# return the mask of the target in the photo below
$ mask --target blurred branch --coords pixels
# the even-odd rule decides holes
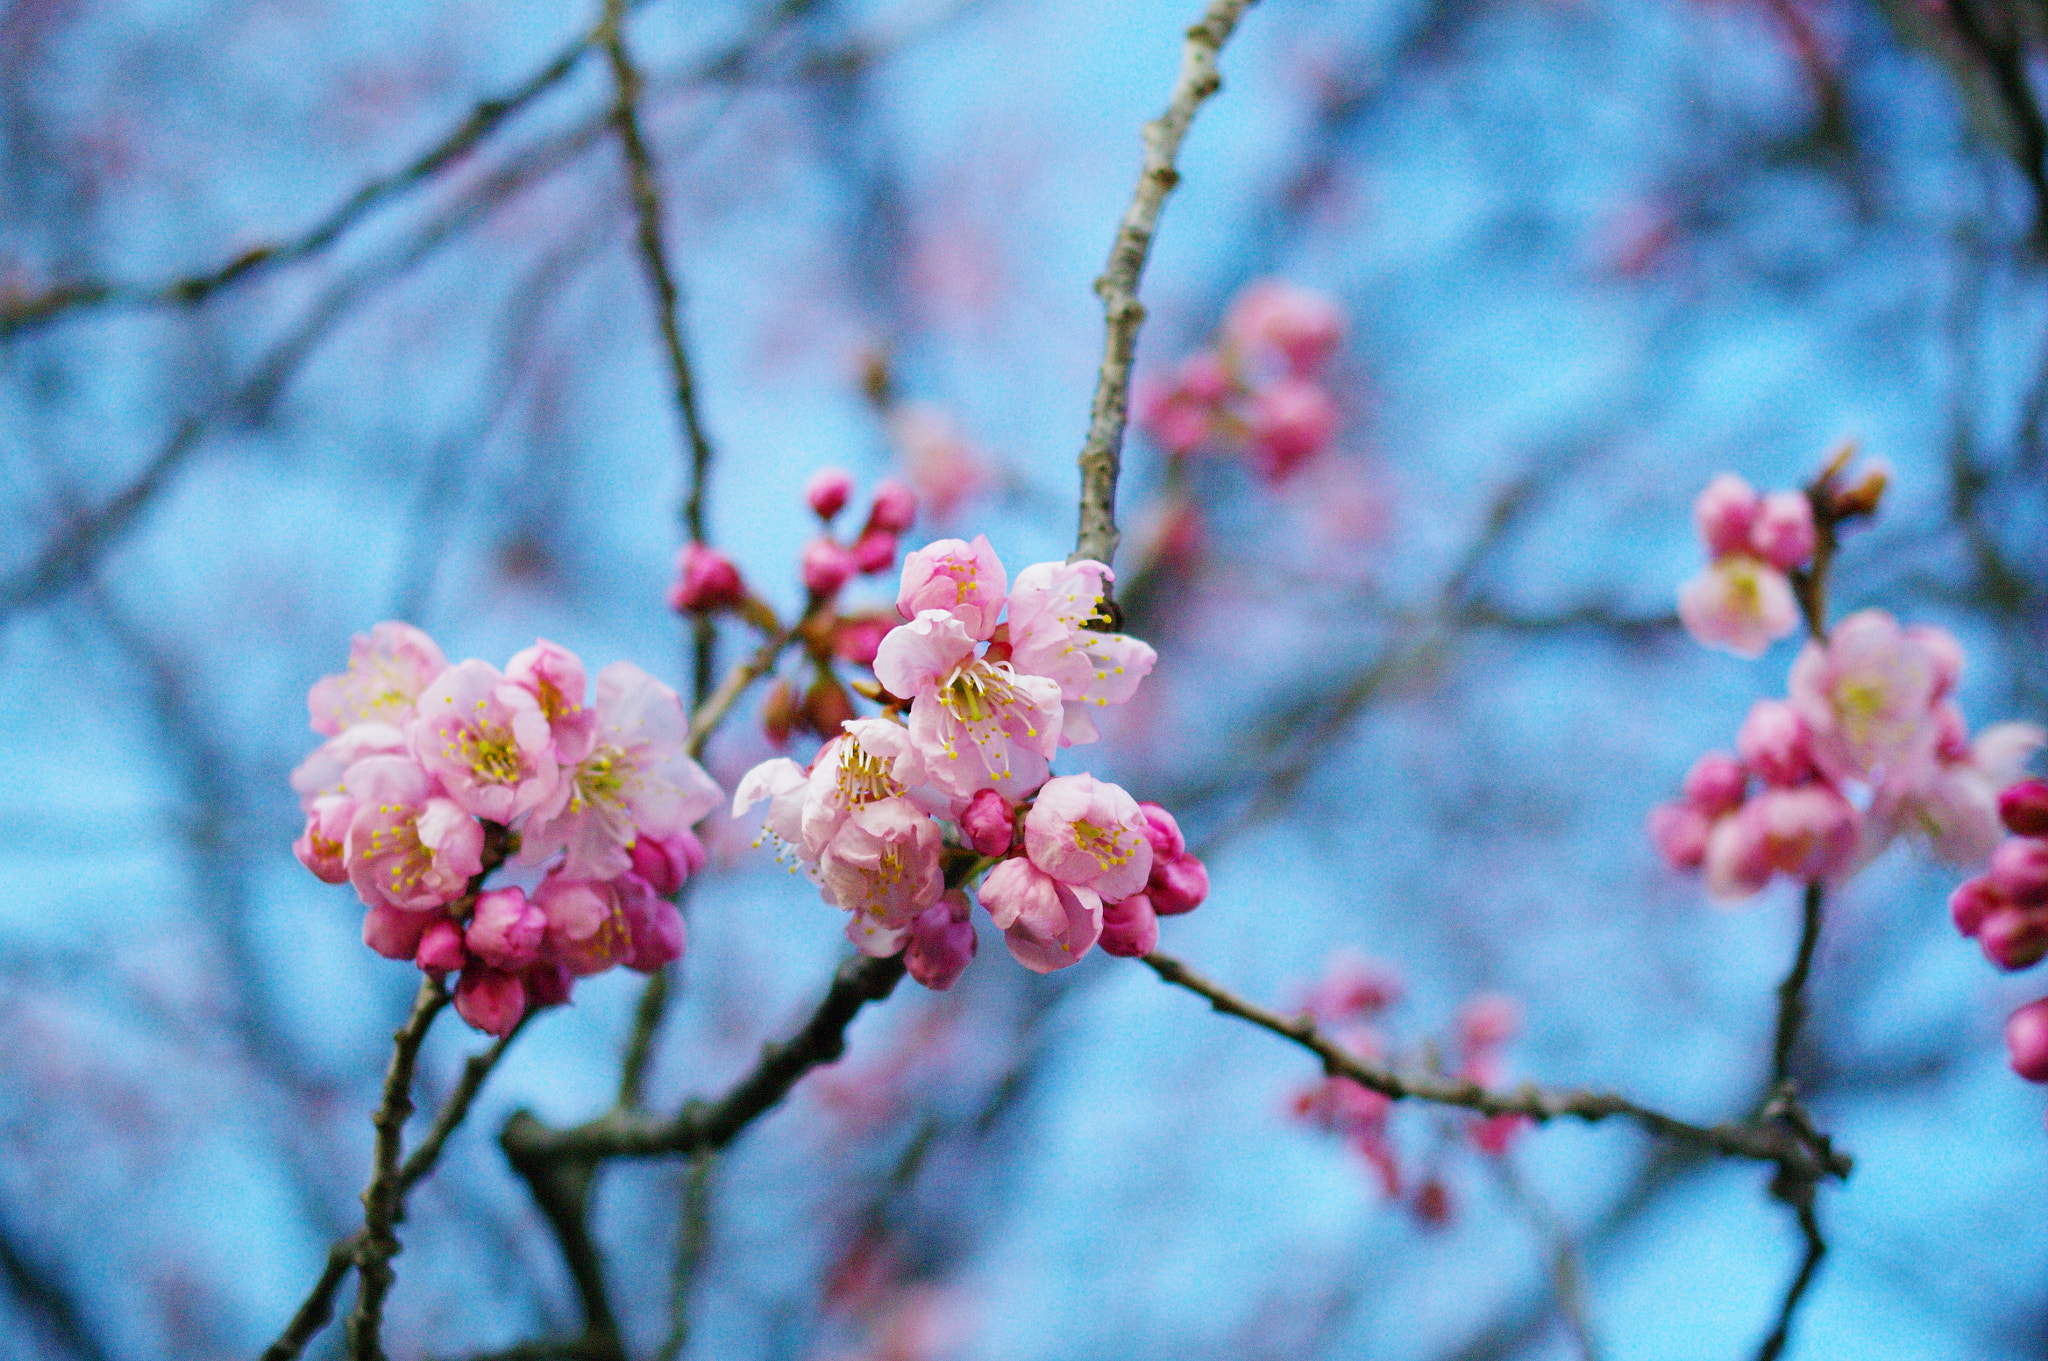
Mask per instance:
[[[1827,1249],[1810,1196],[1797,1210],[1798,1221],[1804,1240],[1804,1250],[1800,1264],[1785,1294],[1774,1329],[1759,1349],[1756,1361],[1776,1361],[1786,1347],[1793,1319]]]
[[[107,1355],[84,1318],[82,1310],[70,1291],[33,1263],[17,1241],[10,1225],[0,1225],[0,1276],[4,1276],[13,1294],[29,1314],[42,1322],[51,1340],[80,1361],[105,1361]]]
[[[1594,1124],[1618,1116],[1661,1138],[1704,1148],[1719,1154],[1773,1164],[1783,1172],[1808,1179],[1845,1178],[1853,1167],[1851,1158],[1834,1150],[1829,1140],[1804,1123],[1761,1119],[1706,1127],[1685,1122],[1615,1094],[1585,1090],[1551,1090],[1528,1084],[1511,1092],[1491,1092],[1473,1082],[1422,1074],[1403,1075],[1360,1059],[1323,1034],[1306,1016],[1290,1018],[1244,1000],[1196,974],[1178,961],[1154,951],[1143,959],[1164,981],[1202,996],[1219,1012],[1238,1017],[1301,1046],[1321,1058],[1327,1075],[1346,1078],[1394,1100],[1415,1100],[1467,1109],[1487,1116],[1520,1115],[1540,1124],[1567,1117]]]
[[[711,1184],[716,1165],[716,1156],[706,1153],[692,1160],[685,1178],[679,1242],[672,1284],[670,1330],[655,1353],[656,1361],[678,1361],[688,1343],[690,1332],[690,1295],[709,1250],[711,1231]]]
[[[1586,1312],[1582,1267],[1569,1228],[1555,1210],[1522,1177],[1509,1156],[1505,1154],[1490,1160],[1500,1182],[1512,1200],[1522,1208],[1541,1239],[1546,1240],[1551,1251],[1556,1306],[1575,1345],[1580,1361],[1598,1361],[1599,1353]]]
[[[1824,885],[1817,880],[1805,885],[1802,903],[1802,929],[1793,964],[1777,990],[1778,1008],[1771,1068],[1771,1088],[1774,1093],[1787,1082],[1791,1056],[1806,1013],[1804,990],[1809,976],[1823,918]]]
[[[1093,559],[1112,566],[1120,536],[1115,521],[1115,501],[1137,336],[1145,314],[1136,292],[1166,196],[1179,181],[1174,158],[1198,108],[1222,86],[1216,59],[1252,0],[1211,0],[1200,20],[1186,34],[1181,67],[1165,112],[1144,127],[1145,156],[1135,195],[1122,220],[1106,266],[1094,287],[1104,304],[1107,336],[1091,412],[1090,428],[1079,461],[1081,477],[1077,540],[1072,560]]]

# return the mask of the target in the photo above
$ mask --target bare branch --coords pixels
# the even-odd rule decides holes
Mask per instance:
[[[1177,183],[1176,154],[1198,108],[1222,86],[1216,58],[1253,0],[1211,0],[1200,20],[1186,34],[1181,67],[1164,113],[1144,127],[1145,156],[1134,197],[1122,220],[1106,266],[1094,287],[1104,304],[1107,333],[1086,442],[1079,458],[1081,483],[1076,550],[1071,560],[1092,559],[1111,565],[1120,539],[1115,520],[1115,501],[1137,336],[1145,314],[1136,293],[1166,196]]]
[[[1827,1250],[1810,1195],[1806,1202],[1798,1207],[1798,1220],[1805,1242],[1804,1254],[1783,1300],[1775,1327],[1759,1349],[1757,1361],[1776,1361],[1786,1346],[1793,1320]]]

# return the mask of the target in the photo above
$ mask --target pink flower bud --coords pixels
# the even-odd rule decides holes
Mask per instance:
[[[520,977],[485,967],[464,969],[454,1000],[456,1010],[473,1028],[500,1038],[509,1035],[524,1015],[527,1004],[526,992]]]
[[[480,894],[465,938],[468,949],[490,965],[498,969],[516,972],[534,963],[539,957],[547,922],[544,912],[528,899],[523,889],[515,886]]]
[[[2018,971],[2031,967],[2048,954],[2048,922],[2038,913],[2015,906],[1995,911],[1985,918],[1976,935],[1980,945],[1987,958],[1998,967],[2007,971]]]
[[[1221,401],[1230,394],[1235,384],[1231,371],[1219,354],[1212,350],[1201,350],[1191,355],[1177,368],[1175,381],[1179,390],[1196,401],[1212,405]]]
[[[744,599],[745,591],[738,569],[725,555],[700,543],[692,542],[679,551],[676,562],[677,578],[666,598],[671,609],[687,613],[706,613],[737,606]]]
[[[1752,708],[1737,735],[1737,751],[1746,766],[1768,784],[1786,788],[1799,786],[1814,776],[1810,728],[1795,708],[1785,700],[1760,700]]]
[[[1920,649],[1931,665],[1934,685],[1931,701],[1937,703],[1949,697],[1959,682],[1964,666],[1964,656],[1959,642],[1946,630],[1931,626],[1917,625],[1907,627],[1903,632],[1906,639]]]
[[[773,746],[779,749],[787,746],[801,709],[800,697],[787,680],[777,679],[769,688],[763,698],[761,720],[764,733]]]
[[[1138,893],[1119,902],[1105,905],[1102,934],[1099,943],[1106,953],[1119,957],[1136,958],[1149,953],[1157,946],[1159,935],[1157,916],[1147,895]]]
[[[1397,971],[1390,965],[1347,948],[1335,951],[1326,965],[1324,975],[1306,994],[1303,1005],[1317,1020],[1326,1024],[1379,1013],[1399,1002],[1404,994],[1404,985]]]
[[[1694,513],[1696,529],[1713,558],[1749,551],[1752,529],[1760,507],[1759,495],[1745,480],[1731,473],[1724,473],[1709,483],[1696,500]]]
[[[1475,1146],[1483,1153],[1496,1157],[1503,1156],[1508,1150],[1514,1137],[1529,1125],[1528,1118],[1514,1113],[1476,1121],[1472,1124],[1470,1132]]]
[[[2012,1068],[2026,1080],[2037,1083],[2048,1082],[2048,997],[2022,1006],[2010,1016],[2004,1028]]]
[[[708,857],[702,842],[692,831],[686,829],[671,837],[654,837],[642,831],[628,850],[632,860],[632,872],[647,882],[654,892],[663,896],[674,895],[690,876],[702,868]]]
[[[2027,837],[2048,837],[2048,781],[2033,779],[2009,787],[1999,795],[1999,815],[2007,829],[2017,835]]]
[[[463,968],[468,961],[462,929],[453,921],[444,917],[433,920],[423,933],[415,954],[415,964],[423,971],[440,976]]]
[[[437,919],[431,914],[400,909],[383,903],[369,907],[364,919],[362,934],[364,944],[383,957],[396,960],[414,960],[420,940],[427,927]]]
[[[1342,339],[1344,327],[1342,312],[1335,301],[1325,295],[1275,278],[1251,284],[1231,302],[1222,330],[1231,344],[1243,350],[1271,349],[1294,373],[1307,374],[1323,367]]]
[[[946,991],[954,984],[974,957],[978,944],[966,897],[956,889],[946,894],[939,902],[926,909],[913,921],[904,957],[907,969],[914,980],[930,990]]]
[[[619,882],[639,885],[638,890],[631,890],[640,901],[638,907],[629,913],[633,952],[626,961],[626,967],[649,975],[666,964],[682,957],[687,946],[687,929],[679,911],[674,904],[658,898],[635,876],[628,874]]]
[[[2048,903],[2048,840],[2015,837],[2002,842],[1993,855],[1988,876],[1990,883],[2002,895],[2024,905]]]
[[[1470,1000],[1461,1007],[1456,1020],[1461,1043],[1468,1052],[1497,1048],[1515,1037],[1521,1027],[1521,1008],[1515,1000],[1502,994],[1484,994]]]
[[[851,476],[845,469],[834,466],[820,469],[809,478],[803,487],[803,495],[812,510],[823,520],[828,522],[835,517],[851,497],[855,485]]]
[[[1155,863],[1147,887],[1147,895],[1156,914],[1160,916],[1179,915],[1192,911],[1204,901],[1209,891],[1209,878],[1203,862],[1191,855],[1184,855],[1163,864]]]
[[[1817,535],[1809,498],[1801,491],[1779,491],[1763,496],[1751,526],[1750,543],[1757,555],[1781,570],[1788,570],[1808,561],[1817,546]]]
[[[899,480],[889,479],[876,486],[867,528],[899,534],[909,529],[915,521],[918,505],[916,494],[909,486]]]
[[[826,599],[836,594],[856,572],[854,557],[845,548],[828,538],[817,538],[807,545],[801,559],[801,577],[806,590],[816,597]]]
[[[960,816],[959,824],[964,838],[978,855],[997,856],[1004,854],[1010,847],[1014,832],[1013,810],[994,789],[983,789],[976,792]]]
[[[1003,566],[984,534],[970,543],[957,539],[938,540],[912,553],[905,560],[896,608],[903,620],[914,620],[925,610],[944,610],[960,620],[976,640],[992,636],[1007,600],[1008,582]]]
[[[1681,791],[1686,802],[1709,818],[1733,811],[1741,805],[1746,794],[1747,776],[1738,760],[1722,752],[1711,752],[1699,757],[1685,778]]]
[[[1985,876],[1964,881],[1952,892],[1949,902],[1953,922],[1960,934],[1966,937],[1976,937],[1985,922],[1994,914],[2011,910],[2015,905],[1996,890]]]
[[[1751,804],[1714,822],[1709,832],[1701,867],[1708,892],[1717,899],[1730,903],[1753,896],[1768,884],[1773,870],[1768,840]]]
[[[1255,463],[1266,480],[1276,483],[1282,481],[1302,463],[1324,450],[1333,441],[1342,416],[1329,392],[1316,380],[1287,376],[1256,392],[1250,405],[1249,430]]]
[[[1138,807],[1145,822],[1141,830],[1153,849],[1154,862],[1177,859],[1186,853],[1185,840],[1173,815],[1155,802],[1139,802]]]
[[[1690,801],[1660,804],[1651,809],[1647,822],[1648,835],[1657,852],[1672,868],[1682,870],[1699,869],[1704,861],[1713,820]]]
[[[1441,1180],[1430,1178],[1418,1187],[1413,1204],[1413,1210],[1418,1221],[1426,1228],[1440,1228],[1447,1224],[1452,1216],[1452,1204],[1449,1190]]]
[[[862,575],[875,575],[888,571],[894,565],[899,545],[897,532],[878,528],[870,527],[861,534],[849,551],[851,561]]]
[[[871,667],[878,652],[881,639],[900,622],[891,615],[874,612],[837,618],[832,643],[834,654],[852,665]]]

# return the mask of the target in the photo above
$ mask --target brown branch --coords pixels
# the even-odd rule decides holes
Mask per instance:
[[[356,1244],[355,1263],[359,1279],[358,1299],[347,1329],[351,1361],[381,1361],[380,1333],[384,1298],[396,1276],[389,1262],[402,1250],[394,1232],[401,1209],[401,1144],[404,1125],[413,1111],[411,1090],[418,1052],[434,1019],[451,998],[443,980],[430,975],[423,979],[409,1018],[394,1035],[394,1050],[384,1084],[382,1101],[371,1120],[377,1131],[372,1178],[362,1197],[365,1208],[365,1227]]]
[[[1134,197],[1122,220],[1104,271],[1094,285],[1104,304],[1106,327],[1105,349],[1092,404],[1089,432],[1079,459],[1081,482],[1076,549],[1072,560],[1091,559],[1112,565],[1120,537],[1115,520],[1115,500],[1137,337],[1146,312],[1136,293],[1166,196],[1178,182],[1176,154],[1198,108],[1222,86],[1216,57],[1253,0],[1211,0],[1199,21],[1186,33],[1181,66],[1165,111],[1143,128],[1145,155]]]
[[[1792,1052],[1807,1010],[1803,994],[1810,972],[1823,919],[1824,884],[1814,880],[1804,888],[1801,934],[1792,966],[1777,990],[1778,1008],[1771,1071],[1771,1089],[1775,1094],[1787,1080]]]
[[[359,1245],[359,1235],[352,1235],[331,1245],[325,1268],[315,1286],[281,1335],[263,1354],[263,1361],[296,1361],[307,1344],[324,1329],[331,1320],[339,1288],[354,1265],[354,1257]]]
[[[1804,1240],[1805,1252],[1783,1299],[1776,1324],[1759,1349],[1757,1361],[1775,1361],[1782,1353],[1788,1341],[1792,1322],[1827,1250],[1810,1194],[1797,1208],[1798,1221]]]
[[[1360,1059],[1323,1034],[1306,1016],[1289,1017],[1244,1000],[1193,972],[1178,961],[1155,952],[1143,959],[1164,981],[1203,996],[1215,1010],[1248,1021],[1316,1054],[1328,1075],[1346,1078],[1394,1100],[1414,1100],[1470,1110],[1485,1116],[1520,1115],[1540,1124],[1567,1117],[1594,1124],[1617,1116],[1633,1122],[1658,1137],[1706,1149],[1722,1155],[1768,1163],[1812,1179],[1847,1177],[1853,1161],[1802,1125],[1757,1121],[1704,1126],[1688,1123],[1615,1094],[1586,1090],[1553,1090],[1526,1084],[1511,1092],[1492,1092],[1473,1082],[1427,1074],[1404,1074]]]

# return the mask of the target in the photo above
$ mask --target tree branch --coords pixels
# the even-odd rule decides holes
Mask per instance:
[[[1081,481],[1076,549],[1071,560],[1092,559],[1112,565],[1120,537],[1115,520],[1115,501],[1137,336],[1146,313],[1136,294],[1166,196],[1177,183],[1176,154],[1198,108],[1222,86],[1216,58],[1253,0],[1211,0],[1200,20],[1186,33],[1181,66],[1165,111],[1143,129],[1145,153],[1137,187],[1095,289],[1103,301],[1107,332],[1086,441],[1079,457]]]

